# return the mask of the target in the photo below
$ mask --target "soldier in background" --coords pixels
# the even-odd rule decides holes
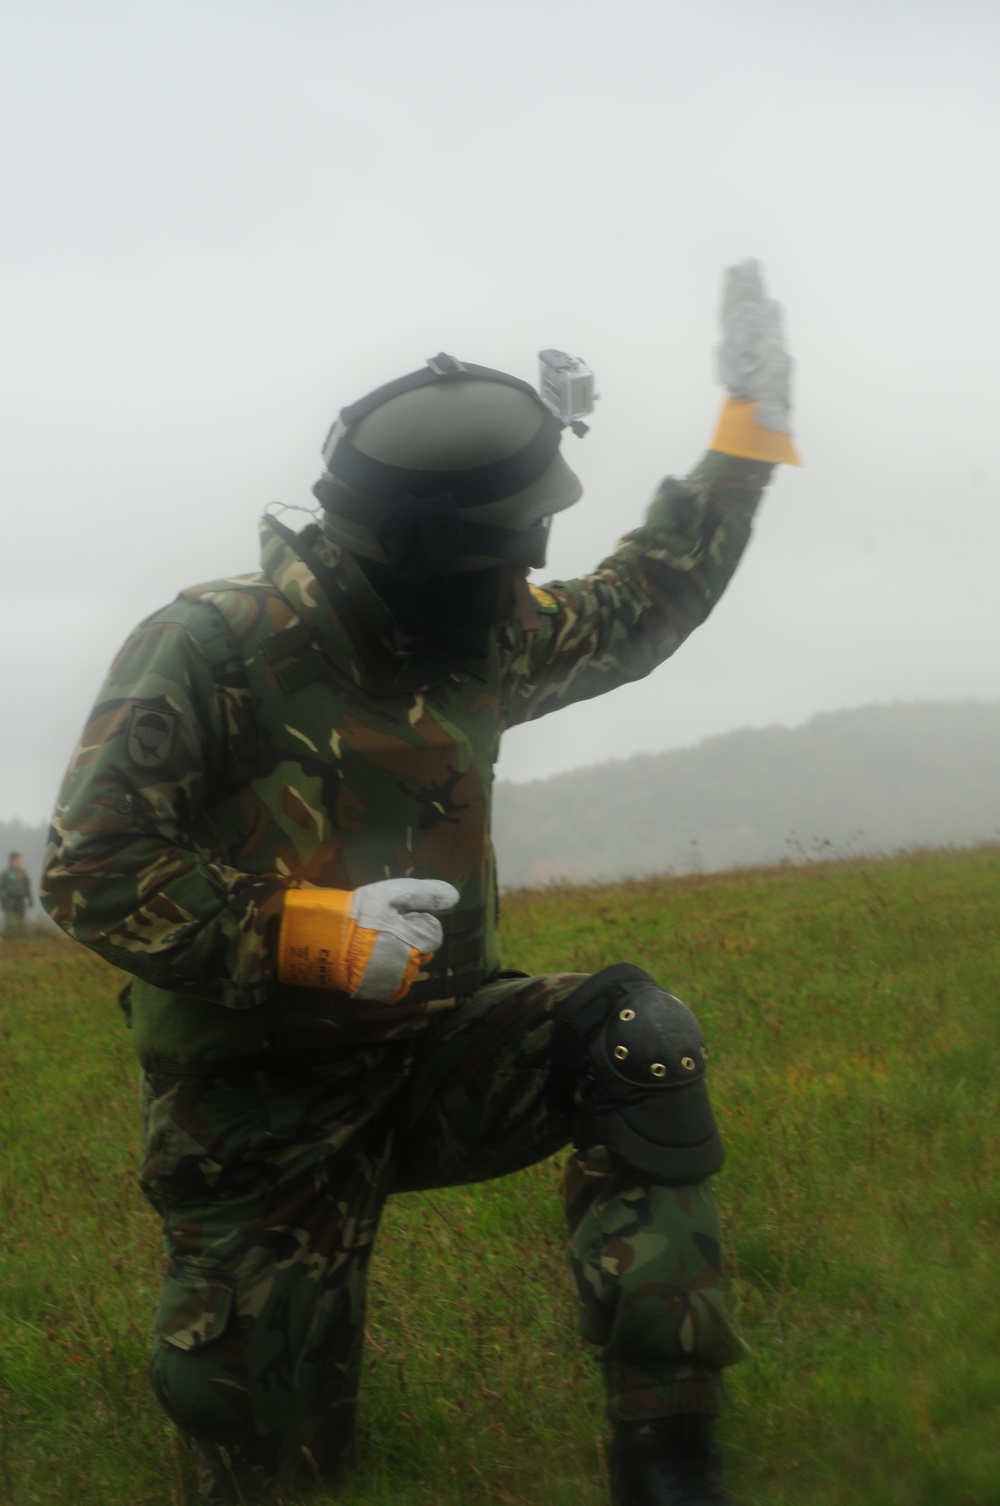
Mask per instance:
[[[134,631],[112,668],[59,795],[44,882],[46,909],[74,937],[133,975],[124,1001],[144,1074],[145,1140],[142,1186],[161,1217],[170,1261],[156,1317],[150,1380],[163,1407],[197,1452],[205,1500],[246,1500],[274,1488],[336,1482],[351,1456],[368,1265],[381,1208],[390,1193],[472,1182],[513,1172],[574,1143],[566,1172],[571,1267],[581,1330],[601,1361],[612,1428],[612,1489],[619,1506],[718,1506],[724,1500],[712,1434],[724,1369],[745,1351],[723,1308],[717,1214],[709,1180],[723,1157],[705,1086],[705,1040],[691,1011],[627,960],[596,974],[534,977],[504,969],[497,933],[496,881],[489,832],[492,771],[503,730],[648,674],[708,616],[736,568],[774,462],[795,460],[788,425],[788,357],[754,262],[729,274],[720,367],[729,394],[710,450],[687,479],[662,482],[641,525],[588,578],[528,587],[527,570],[543,563],[550,519],[582,494],[558,447],[571,413],[512,376],[440,356],[342,411],[325,444],[320,519],[297,533],[265,517],[261,572],[190,588]]]
[[[5,940],[20,939],[24,934],[26,912],[34,906],[29,876],[22,866],[21,853],[10,852],[7,867],[0,875],[0,909],[3,913],[4,921],[3,936]]]

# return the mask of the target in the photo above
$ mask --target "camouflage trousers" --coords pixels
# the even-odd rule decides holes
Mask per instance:
[[[201,1455],[206,1500],[251,1499],[268,1480],[292,1487],[335,1482],[350,1462],[361,1362],[366,1278],[381,1209],[389,1194],[480,1181],[513,1172],[559,1151],[570,1138],[570,1123],[547,1095],[555,1007],[584,980],[580,974],[495,980],[413,1037],[363,1044],[330,1061],[200,1076],[155,1075],[144,1078],[145,1143],[142,1188],[162,1217],[170,1264],[161,1294],[150,1374],[159,1402]],[[720,1371],[746,1351],[725,1316],[720,1286],[717,1212],[709,1185],[674,1189],[639,1181],[596,1148],[570,1157],[566,1169],[569,1257],[581,1331],[602,1363],[610,1415],[627,1419],[720,1408]]]
[[[3,910],[3,926],[0,936],[4,940],[11,941],[24,938],[26,931],[26,915],[24,909],[7,908]]]

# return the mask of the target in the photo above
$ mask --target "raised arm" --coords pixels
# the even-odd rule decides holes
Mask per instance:
[[[749,539],[754,513],[776,462],[799,463],[789,435],[790,361],[784,348],[778,306],[765,295],[758,265],[751,261],[729,270],[725,286],[718,374],[728,392],[710,450],[685,480],[667,479],[657,489],[643,525],[625,537],[593,574],[570,582],[552,581],[536,596],[539,626],[511,650],[506,673],[505,723],[512,726],[644,676],[673,653],[712,610],[733,575]]]

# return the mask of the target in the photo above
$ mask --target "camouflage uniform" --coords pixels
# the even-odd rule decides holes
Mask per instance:
[[[389,1193],[501,1176],[556,1151],[570,1139],[570,1124],[548,1093],[553,1010],[583,979],[571,974],[532,979],[501,971],[490,817],[492,769],[504,729],[643,676],[673,652],[714,606],[740,559],[770,466],[710,452],[686,483],[663,482],[641,526],[588,578],[549,585],[499,626],[487,659],[442,663],[407,649],[355,561],[311,526],[296,536],[265,518],[261,573],[193,588],[138,627],[115,662],[60,793],[46,867],[44,905],[69,933],[133,975],[126,1002],[145,1079],[144,1191],[162,1215],[170,1264],[156,1321],[152,1384],[169,1415],[199,1442],[217,1487],[333,1478],[349,1454],[358,1378],[366,1270],[381,1206]],[[719,1407],[719,1371],[743,1352],[720,1303],[717,1214],[709,1187],[655,1187],[612,1167],[597,1146],[567,1165],[570,1258],[583,1333],[602,1357],[612,1415],[623,1419]],[[375,1004],[276,981],[276,936],[285,889],[298,885],[350,889],[387,877],[444,878],[461,892],[440,953],[400,1004]]]
[[[0,875],[0,905],[4,918],[3,936],[9,940],[23,935],[26,911],[33,905],[30,881],[27,873],[21,868],[15,868],[8,866]]]

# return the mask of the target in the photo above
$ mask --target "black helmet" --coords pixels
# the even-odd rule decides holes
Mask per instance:
[[[550,517],[579,500],[583,487],[558,450],[563,424],[528,383],[490,368],[463,364],[441,353],[420,370],[383,386],[340,413],[322,449],[327,470],[313,489],[324,510],[324,530],[332,540],[364,558],[389,567],[396,579],[416,584],[501,565],[524,569],[543,564]]]

